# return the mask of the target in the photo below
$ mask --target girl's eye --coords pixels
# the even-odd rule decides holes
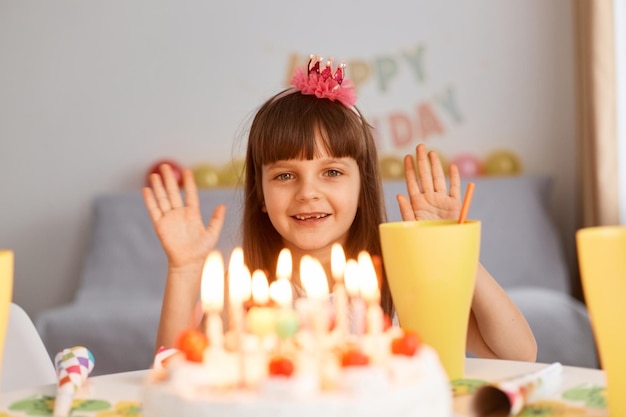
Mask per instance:
[[[342,175],[343,174],[339,171],[334,169],[331,169],[326,172],[326,174],[327,176],[332,177],[337,177]]]
[[[279,174],[274,178],[280,181],[285,181],[293,178],[293,175],[289,173],[283,173]]]

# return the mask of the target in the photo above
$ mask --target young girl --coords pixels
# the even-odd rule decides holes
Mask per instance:
[[[343,80],[343,65],[333,72],[330,63],[322,70],[318,58],[311,60],[307,68],[297,71],[292,81],[293,87],[274,96],[261,106],[251,125],[246,155],[243,228],[243,249],[246,263],[251,270],[275,271],[279,251],[285,247],[291,250],[294,267],[292,281],[299,286],[299,260],[306,254],[316,257],[323,265],[329,278],[331,246],[340,242],[348,258],[355,258],[362,249],[380,257],[381,249],[378,227],[386,218],[377,154],[370,126],[354,105],[355,99],[350,79]],[[225,216],[225,206],[216,207],[207,227],[203,224],[193,174],[188,170],[183,171],[184,203],[171,167],[163,165],[160,174],[150,176],[151,187],[144,188],[143,197],[158,236],[168,257],[168,272],[156,346],[173,346],[177,335],[190,324],[199,294],[202,268],[208,254],[216,245]],[[534,361],[536,357],[535,339],[524,317],[503,290],[481,265],[478,270],[467,338],[468,351],[479,357]],[[416,149],[417,174],[412,156],[408,155],[404,159],[408,196],[397,196],[403,220],[428,219],[457,219],[461,205],[460,175],[454,164],[450,168],[450,193],[438,155],[419,144]],[[394,307],[383,270],[381,302],[384,311],[391,316]]]

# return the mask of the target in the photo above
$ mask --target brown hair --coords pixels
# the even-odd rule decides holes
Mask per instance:
[[[268,215],[262,211],[264,201],[261,178],[263,165],[281,160],[298,159],[313,160],[317,154],[315,132],[319,128],[327,152],[334,157],[350,157],[356,160],[359,168],[361,183],[357,213],[349,231],[344,250],[348,258],[356,259],[359,252],[364,249],[372,255],[382,256],[378,225],[386,220],[386,216],[377,153],[371,127],[354,107],[350,109],[339,103],[296,92],[284,92],[275,96],[262,105],[254,118],[250,129],[245,162],[245,176],[243,228],[243,248],[247,264],[251,270],[262,269],[271,273],[275,271],[278,254],[283,247],[282,238],[272,225]],[[392,315],[393,306],[386,278],[383,270],[381,304],[387,314]]]

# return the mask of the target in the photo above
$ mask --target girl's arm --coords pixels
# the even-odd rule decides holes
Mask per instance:
[[[537,346],[533,333],[525,318],[503,289],[483,266],[479,264],[477,274],[467,338],[467,350],[479,357],[527,361],[535,362],[537,354]]]
[[[154,227],[168,259],[168,270],[156,344],[157,349],[162,346],[173,348],[177,335],[191,324],[195,305],[198,298],[202,271],[206,258],[217,242],[224,220],[226,206],[220,205],[216,207],[206,228],[203,222],[196,185],[191,171],[187,169],[183,170],[182,175],[185,198],[184,203],[173,170],[167,164],[160,167],[161,175],[153,173],[150,177],[150,187],[143,188],[144,201]]]
[[[536,342],[527,321],[509,297],[483,266],[479,263],[470,318],[468,325],[467,347],[469,351],[480,357],[494,357],[504,359],[534,361],[536,357]],[[401,195],[397,196],[403,220],[452,219],[459,219],[461,204],[460,174],[456,165],[450,165],[450,189],[449,194],[444,172],[436,152],[427,153],[425,145],[421,144],[416,147],[417,173],[412,155],[407,155],[404,160],[408,197]]]

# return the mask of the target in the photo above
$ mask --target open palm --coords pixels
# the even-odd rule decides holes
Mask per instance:
[[[221,204],[214,211],[207,227],[205,227],[200,209],[197,190],[193,176],[190,170],[183,170],[183,185],[185,193],[185,200],[184,204],[172,168],[165,164],[161,168],[161,175],[153,173],[150,177],[150,187],[143,188],[143,197],[155,229],[169,261],[170,267],[177,267],[197,263],[203,263],[209,253],[216,245],[224,221],[225,207]]]
[[[416,147],[417,173],[412,155],[406,155],[404,159],[405,177],[408,194],[408,198],[404,195],[398,195],[397,199],[403,220],[429,220],[444,219],[453,220],[459,217],[461,207],[460,178],[458,168],[454,165],[450,165],[450,188],[449,193],[443,168],[436,152],[427,152],[425,145],[421,144]]]

